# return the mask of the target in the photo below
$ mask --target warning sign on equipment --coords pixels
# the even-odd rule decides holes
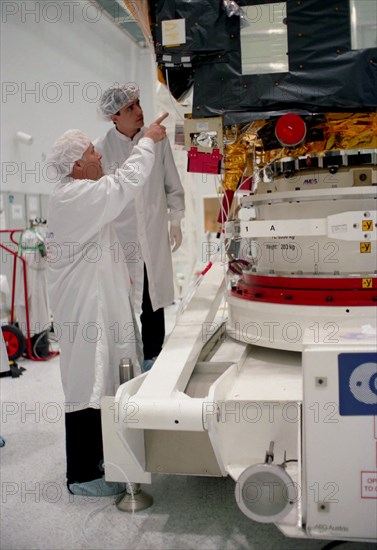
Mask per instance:
[[[368,498],[377,499],[377,471],[361,471],[361,498]]]

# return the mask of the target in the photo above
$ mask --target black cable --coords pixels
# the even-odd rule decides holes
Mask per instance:
[[[336,547],[337,546],[347,543],[349,541],[332,541],[328,543],[320,550],[330,550]]]
[[[48,346],[48,353],[50,353],[50,343],[48,338],[48,334],[49,330],[47,329],[46,329],[39,334],[34,343],[34,345],[32,351],[34,355],[37,359],[44,359],[43,355],[39,356],[37,352],[37,347],[40,341],[45,337],[47,338]]]
[[[356,542],[344,540],[342,541],[331,541],[323,547],[322,548],[321,550],[331,550],[331,549],[343,544],[348,544],[352,548],[356,544],[357,546],[357,542]],[[375,543],[365,542],[364,542],[365,548],[369,548],[369,544],[370,545]],[[375,546],[372,547],[375,548]]]

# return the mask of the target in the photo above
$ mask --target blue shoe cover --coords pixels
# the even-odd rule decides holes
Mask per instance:
[[[149,371],[152,367],[155,361],[155,359],[148,359],[143,361],[143,369],[142,367],[143,372],[145,372]]]
[[[126,488],[126,483],[110,482],[107,481],[103,478],[99,478],[88,482],[74,483],[69,485],[69,489],[73,494],[78,496],[97,497],[102,497],[115,496],[125,492]]]

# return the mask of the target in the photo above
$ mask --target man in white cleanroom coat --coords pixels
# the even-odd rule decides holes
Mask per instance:
[[[184,215],[184,191],[174,161],[169,141],[166,139],[157,145],[153,170],[141,192],[126,207],[116,220],[116,226],[121,247],[120,253],[127,263],[132,283],[132,299],[136,311],[141,311],[141,328],[143,344],[144,360],[143,370],[148,370],[161,350],[165,335],[164,312],[163,308],[174,302],[174,288],[171,249],[177,250],[182,241],[180,222]],[[145,133],[143,112],[139,100],[139,88],[133,82],[124,85],[110,87],[103,93],[98,106],[99,115],[106,120],[112,121],[114,125],[105,135],[94,142],[96,148],[102,155],[102,163],[105,174],[112,174],[131,154]]]
[[[119,491],[119,487],[105,482],[102,476],[101,462],[103,458],[100,406],[100,400],[105,395],[114,395],[119,381],[119,362],[122,357],[129,357],[138,365],[137,338],[129,296],[130,289],[127,265],[115,257],[113,245],[117,239],[113,221],[145,183],[153,167],[158,142],[166,138],[166,129],[158,123],[166,117],[162,117],[149,127],[130,158],[111,176],[103,176],[101,156],[83,133],[77,130],[69,130],[55,143],[50,161],[60,175],[61,179],[50,196],[48,211],[47,249],[48,255],[48,281],[51,307],[54,318],[54,327],[59,339],[61,352],[60,364],[66,409],[65,419],[66,425],[67,477],[69,491],[75,494],[109,495]]]

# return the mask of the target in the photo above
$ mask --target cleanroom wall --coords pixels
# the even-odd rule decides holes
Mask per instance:
[[[154,77],[147,52],[139,47],[124,33],[97,7],[88,1],[71,2],[30,0],[24,1],[1,1],[1,110],[2,120],[1,143],[1,191],[48,194],[54,185],[46,176],[45,163],[55,139],[68,128],[80,128],[94,139],[109,129],[109,123],[100,120],[96,113],[96,104],[102,91],[111,84],[137,80],[138,75],[142,76],[142,99],[147,122],[154,112]],[[31,144],[16,140],[18,130],[33,137]]]
[[[183,123],[183,113],[176,114],[177,105],[157,79],[155,54],[152,48],[138,46],[123,32],[94,4],[87,0],[72,1],[48,0],[11,0],[0,2],[1,51],[1,200],[5,203],[15,193],[24,193],[35,200],[34,194],[43,197],[42,214],[46,213],[47,197],[55,185],[54,181],[49,181],[46,161],[56,138],[68,128],[79,128],[94,139],[108,130],[110,124],[99,119],[96,112],[96,105],[102,90],[113,84],[134,81],[139,84],[145,124],[149,124],[163,110],[169,111],[170,115],[166,122],[178,168],[186,191],[186,215],[183,225],[185,236],[182,248],[173,256],[177,274],[177,295],[181,295],[188,283],[197,259],[201,259],[203,244],[209,239],[204,230],[202,202],[196,195],[216,196],[216,185],[211,175],[203,181],[202,175],[186,173],[187,153],[174,146],[175,126],[177,122]],[[32,144],[27,144],[16,139],[17,131],[32,136]],[[27,223],[27,211],[24,215],[14,222],[13,227],[20,227]],[[0,216],[1,228],[9,227],[4,216]]]

